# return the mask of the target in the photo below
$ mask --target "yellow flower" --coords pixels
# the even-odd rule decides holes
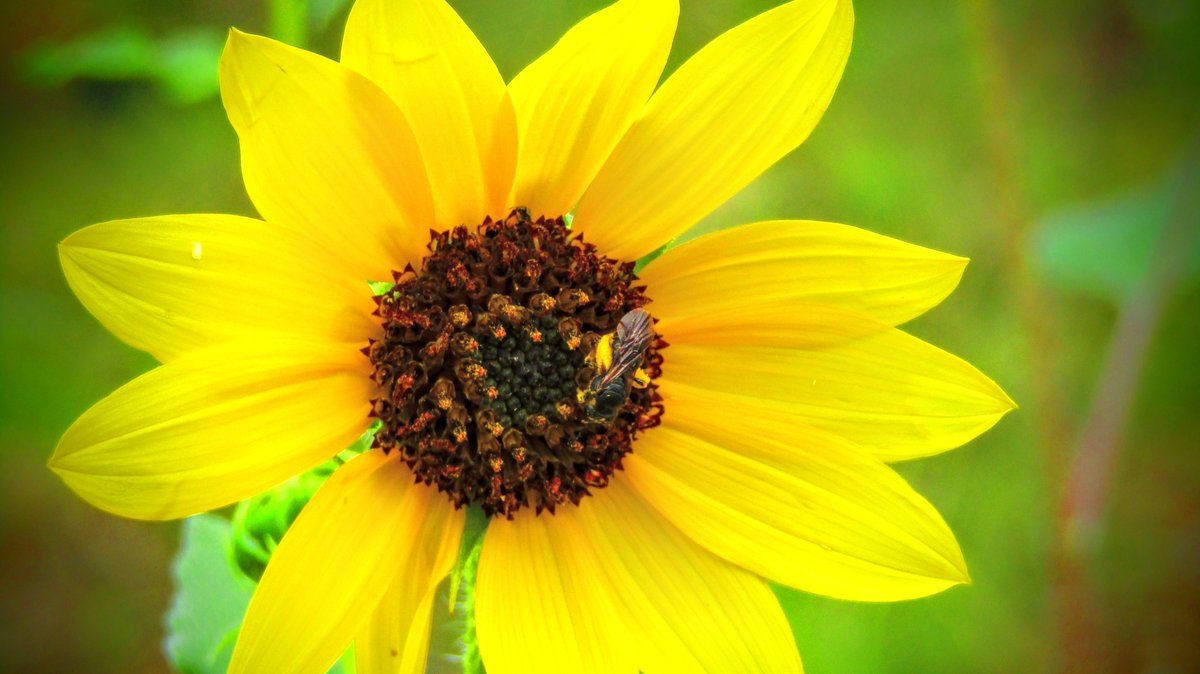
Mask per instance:
[[[185,215],[103,223],[72,234],[59,249],[68,281],[85,305],[114,333],[163,362],[88,410],[64,435],[50,464],[81,497],[116,514],[144,519],[177,518],[242,500],[322,462],[360,436],[373,417],[383,423],[374,448],[343,465],[318,491],[277,549],[251,604],[231,663],[231,672],[322,672],[352,640],[360,672],[423,672],[435,589],[453,565],[468,503],[493,514],[480,554],[476,598],[477,638],[488,672],[799,672],[793,635],[766,580],[834,597],[882,601],[924,596],[968,580],[963,557],[945,522],[885,462],[934,454],[962,444],[992,426],[1013,403],[974,367],[895,328],[939,303],[956,286],[967,260],[836,224],[807,221],[760,222],[722,231],[669,249],[634,276],[631,263],[669,242],[806,139],[832,97],[849,52],[853,18],[848,0],[795,0],[745,22],[703,48],[655,91],[676,26],[676,0],[622,0],[584,20],[506,86],[478,40],[443,0],[359,0],[348,21],[340,64],[261,37],[232,32],[220,67],[222,97],[241,142],[244,183],[263,220],[221,215]],[[653,315],[657,336],[615,344],[634,364],[613,377],[593,351],[638,306]],[[621,409],[606,415],[583,402],[601,378]],[[366,282],[390,280],[397,284],[376,296]]]

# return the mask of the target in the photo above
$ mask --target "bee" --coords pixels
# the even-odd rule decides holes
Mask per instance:
[[[600,422],[611,420],[628,398],[630,387],[644,388],[649,382],[649,376],[640,368],[644,351],[655,336],[650,315],[646,310],[638,308],[626,313],[620,320],[615,332],[604,335],[597,344],[593,353],[588,359],[599,371],[586,388],[578,391],[578,398],[589,421]]]

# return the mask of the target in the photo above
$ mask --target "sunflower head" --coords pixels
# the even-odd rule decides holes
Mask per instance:
[[[853,22],[850,0],[791,0],[732,29],[693,55],[659,85],[679,14],[676,0],[620,0],[586,18],[508,83],[478,41],[445,0],[358,0],[349,16],[340,63],[263,38],[232,32],[221,66],[222,97],[240,141],[244,184],[262,219],[197,215],[103,223],[74,234],[60,248],[68,280],[87,306],[115,333],[163,362],[89,410],[64,435],[51,463],[73,489],[101,508],[137,518],[179,517],[241,501],[322,463],[375,427],[374,444],[338,466],[290,525],[265,569],[232,654],[231,672],[324,672],[352,640],[360,672],[423,672],[435,596],[462,546],[468,504],[491,515],[479,546],[474,614],[480,654],[493,674],[568,672],[800,672],[795,640],[768,581],[832,597],[878,601],[921,597],[969,580],[962,554],[946,522],[886,463],[943,452],[975,438],[1013,406],[983,373],[897,327],[936,306],[956,286],[967,260],[834,223],[788,220],[744,224],[674,245],[679,236],[807,138],[829,103],[848,58]]]
[[[596,350],[609,344],[623,316],[649,302],[633,271],[634,264],[606,257],[568,230],[563,218],[535,218],[519,207],[502,219],[432,234],[421,266],[393,272],[393,285],[375,298],[383,335],[365,348],[380,395],[372,400],[372,416],[382,421],[374,445],[403,458],[419,480],[448,494],[457,507],[477,503],[487,514],[511,517],[522,507],[552,511],[564,502],[576,504],[593,489],[605,486],[640,431],[658,424],[663,406],[652,377],[661,374],[663,340],[643,339],[629,356],[631,367],[613,369],[610,352],[597,359]],[[650,381],[629,387],[625,380],[645,360]],[[598,414],[594,387],[606,376],[612,382],[603,393],[604,414]]]

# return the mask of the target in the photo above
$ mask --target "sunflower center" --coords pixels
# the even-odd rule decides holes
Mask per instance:
[[[364,351],[372,361],[380,393],[370,413],[382,422],[374,443],[386,452],[398,452],[422,482],[438,487],[458,506],[478,503],[489,516],[511,516],[523,506],[551,512],[564,503],[578,504],[593,489],[605,486],[640,431],[658,424],[663,408],[654,380],[661,372],[663,341],[653,334],[652,320],[642,306],[649,302],[633,273],[634,264],[605,257],[568,230],[562,218],[533,220],[525,209],[516,209],[504,220],[487,219],[473,231],[464,226],[432,235],[421,268],[393,272],[395,285],[375,298],[384,334]]]

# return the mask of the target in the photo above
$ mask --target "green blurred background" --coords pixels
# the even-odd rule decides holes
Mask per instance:
[[[920,2],[877,0],[858,2],[854,51],[832,106],[809,141],[697,227],[705,230],[764,218],[801,217],[844,222],[973,258],[961,286],[943,305],[907,328],[968,360],[996,379],[1022,407],[963,449],[898,467],[941,511],[959,537],[975,583],[924,600],[882,605],[847,603],[780,590],[809,672],[1200,672],[1200,413],[1200,319],[1196,278],[1200,153],[1200,4],[1186,0],[1113,0]],[[170,564],[181,537],[179,524],[127,522],[85,506],[44,467],[59,435],[88,406],[154,363],[106,333],[70,294],[58,265],[54,244],[76,228],[114,218],[186,212],[254,213],[240,183],[236,138],[215,95],[215,57],[227,26],[278,36],[335,56],[346,9],[338,0],[311,0],[304,16],[294,0],[54,0],[0,6],[0,116],[4,135],[0,154],[0,669],[17,672],[165,673],[163,616],[172,596]],[[451,0],[509,78],[604,0]],[[681,0],[682,16],[668,71],[720,32],[776,4],[778,0]]]

